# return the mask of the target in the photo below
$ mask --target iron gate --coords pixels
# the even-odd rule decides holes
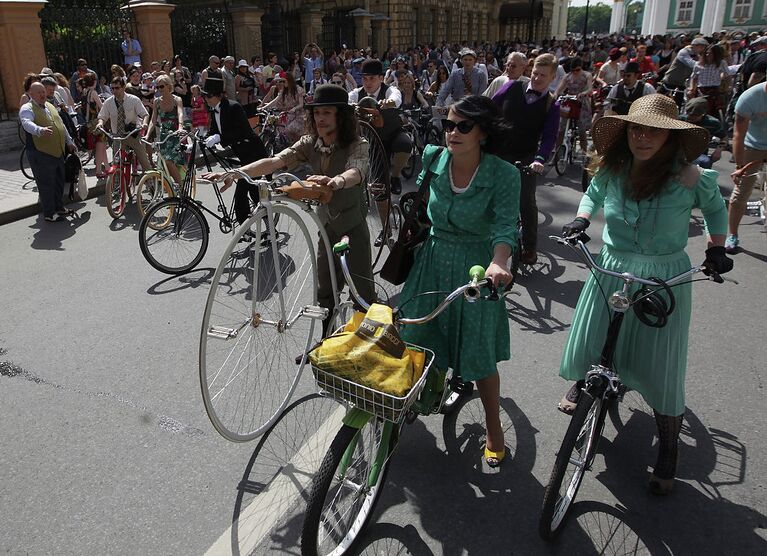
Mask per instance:
[[[171,24],[174,53],[180,55],[184,64],[194,71],[200,71],[207,67],[209,57],[214,54],[222,58],[228,55],[235,55],[231,13],[229,9],[229,2],[225,0],[217,2],[209,0],[188,0],[177,4],[175,9],[171,14]]]
[[[355,28],[353,19],[348,16],[349,10],[344,11],[338,10],[330,13],[322,18],[322,42],[321,46],[324,52],[329,53],[333,50],[338,50],[341,45],[345,44],[350,48],[358,47],[355,40]]]
[[[40,13],[42,33],[48,67],[69,77],[77,68],[77,59],[82,58],[87,60],[90,68],[109,78],[111,64],[123,64],[123,56],[121,48],[122,32],[127,29],[135,36],[135,24],[131,11],[125,7],[129,3],[125,0],[49,0]],[[35,72],[40,68],[28,68]]]

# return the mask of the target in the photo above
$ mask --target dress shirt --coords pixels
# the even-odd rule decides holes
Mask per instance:
[[[34,121],[35,117],[32,106],[33,101],[30,101],[22,106],[19,111],[19,116],[23,129],[32,135],[39,137],[43,135],[43,131],[45,128],[37,125]],[[74,143],[65,125],[63,127],[65,135],[65,140],[67,145],[73,145]],[[53,118],[47,102],[43,107],[47,115],[52,119]]]
[[[222,133],[221,124],[221,116],[220,111],[221,107],[220,102],[215,107],[211,108],[216,124],[220,135]]]
[[[138,97],[126,93],[123,98],[126,125],[133,123],[141,127],[143,118],[147,116],[148,112]],[[100,111],[99,110],[98,118],[104,121],[109,120],[111,129],[113,134],[117,132],[117,107],[115,98],[113,95],[104,102]]]
[[[453,99],[457,101],[466,95],[464,81],[464,69],[460,69],[452,71],[450,76],[444,87],[440,92],[436,104],[439,106],[443,106],[448,95],[452,96]],[[481,94],[487,89],[487,74],[482,72],[478,67],[474,66],[471,72],[471,94]]]
[[[642,97],[650,94],[654,94],[656,91],[654,87],[648,83],[644,83],[643,87]],[[614,85],[611,89],[607,96],[607,99],[617,99],[618,89],[619,89],[618,85]],[[640,82],[637,82],[634,87],[630,89],[624,85],[624,98],[628,98],[634,91],[636,87],[640,86]]]
[[[136,62],[140,63],[141,61],[140,55],[142,51],[139,41],[136,39],[130,39],[133,54],[131,55],[128,54],[129,47],[128,39],[122,41],[121,46],[122,51],[124,56],[124,65],[130,65],[136,63]]]
[[[402,103],[402,99],[401,92],[395,86],[388,86],[387,93],[386,91],[385,99],[393,99],[396,107],[399,108]],[[359,100],[359,89],[356,89],[349,93],[349,104],[357,104]],[[380,87],[368,96],[377,99],[380,92]]]

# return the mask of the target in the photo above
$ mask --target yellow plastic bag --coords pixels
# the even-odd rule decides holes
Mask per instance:
[[[425,361],[425,353],[409,349],[402,340],[392,321],[392,311],[390,307],[374,303],[365,314],[356,311],[341,331],[323,340],[309,355],[312,365],[324,371],[361,385],[399,397],[405,396],[422,375]]]

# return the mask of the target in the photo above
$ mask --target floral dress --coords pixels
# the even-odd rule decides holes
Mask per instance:
[[[580,71],[576,77],[572,72],[568,74],[563,78],[566,84],[563,94],[572,95],[576,95],[586,91],[590,74],[585,71]],[[579,130],[584,131],[590,129],[591,125],[592,116],[591,103],[587,98],[582,100],[581,104],[580,115],[578,122]]]
[[[157,104],[157,119],[159,130],[158,140],[161,141],[170,134],[178,130],[179,126],[178,115],[177,109],[174,102],[173,110],[167,112],[162,109],[160,101]],[[172,162],[178,166],[184,166],[185,162],[183,153],[180,147],[180,138],[177,136],[171,136],[160,148],[161,154],[166,161]]]
[[[415,261],[400,296],[401,313],[409,317],[420,317],[432,311],[445,296],[417,294],[430,291],[449,292],[469,282],[468,270],[475,265],[487,266],[491,261],[495,245],[501,243],[516,246],[519,209],[520,177],[516,167],[493,155],[483,154],[476,175],[463,193],[454,193],[451,188],[450,163],[452,156],[445,148],[430,145],[425,148],[422,167],[430,168],[434,174],[430,183],[428,213],[432,223],[429,237],[417,250]],[[488,301],[472,303],[459,300],[452,303],[444,313],[426,324],[404,326],[402,336],[406,341],[434,350],[437,365],[443,369],[451,368],[466,381],[479,380],[495,374],[497,362],[510,359],[510,341],[508,317],[504,303]],[[426,174],[425,170],[418,177],[419,186]]]
[[[301,107],[301,99],[304,95],[304,91],[301,87],[297,87],[297,93],[295,97],[281,93],[276,96],[276,98],[261,108],[264,109],[276,109],[287,113],[284,120],[280,122],[285,126],[283,131],[289,143],[294,143],[304,134],[305,128],[304,116],[305,112]]]
[[[624,190],[625,175],[617,176],[601,171],[596,174],[581,201],[578,211],[592,214],[592,219],[602,207],[606,223],[603,234],[604,245],[598,260],[600,266],[609,270],[630,272],[643,277],[669,278],[689,269],[692,263],[684,250],[688,239],[691,208],[700,208],[704,216],[708,234],[725,234],[727,225],[727,209],[717,185],[718,172],[703,169],[697,183],[688,188],[675,179],[657,197],[637,202],[626,196]],[[624,318],[614,357],[614,365],[624,384],[641,393],[650,406],[663,415],[682,415],[685,407],[684,387],[691,313],[691,283],[673,287],[676,307],[664,328],[652,328],[641,323],[632,311]],[[608,296],[622,287],[622,280],[600,274],[592,275],[586,281],[576,307],[571,328],[561,361],[560,376],[570,380],[582,380],[592,364],[598,363],[609,323],[608,311],[600,289]],[[640,287],[634,284],[631,294]]]

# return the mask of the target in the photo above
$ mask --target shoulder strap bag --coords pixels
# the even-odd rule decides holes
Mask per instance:
[[[425,196],[428,191],[433,174],[431,170],[435,162],[443,152],[444,146],[435,153],[430,162],[425,176],[417,192],[402,196],[403,204],[412,207],[404,214],[405,218],[395,243],[390,247],[390,252],[380,272],[380,277],[394,285],[399,285],[405,282],[414,263],[414,251],[428,236],[431,225],[426,210]],[[408,202],[405,197],[412,195],[412,201]]]

